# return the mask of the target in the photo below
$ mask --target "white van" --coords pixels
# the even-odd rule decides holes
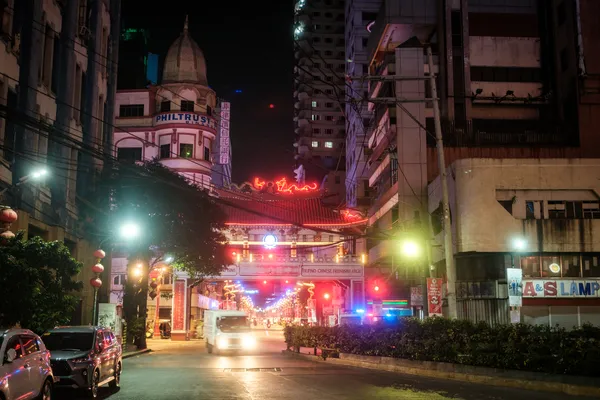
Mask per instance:
[[[232,310],[204,310],[204,337],[206,341],[208,353],[223,351],[249,351],[255,349],[257,345],[256,338],[253,336],[248,318],[245,312]]]

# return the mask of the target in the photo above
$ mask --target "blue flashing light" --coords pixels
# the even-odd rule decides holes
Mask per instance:
[[[364,314],[365,310],[363,309],[357,309],[356,312],[358,314]]]
[[[385,317],[389,317],[387,318],[392,317],[392,314],[387,313],[385,316]]]
[[[238,89],[234,91],[236,92],[234,93],[242,93],[242,90]]]

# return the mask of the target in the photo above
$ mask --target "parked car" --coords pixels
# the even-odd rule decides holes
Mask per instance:
[[[122,347],[117,341],[113,332],[108,328],[96,326],[75,326],[73,327],[58,327],[47,332],[42,335],[44,342],[51,353],[51,365],[56,380],[55,387],[63,387],[86,390],[88,395],[93,398],[98,398],[98,387],[108,384],[113,389],[120,387],[120,377],[122,369]]]
[[[40,337],[31,331],[24,329],[0,329],[0,399],[6,400],[19,399],[38,399],[51,400],[54,380],[50,362],[50,353],[46,348]]]

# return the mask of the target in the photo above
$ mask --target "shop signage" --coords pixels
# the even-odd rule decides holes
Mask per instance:
[[[229,134],[230,122],[230,102],[222,102],[221,105],[220,121],[219,134],[219,164],[229,164],[230,148],[230,138]]]
[[[362,267],[338,266],[302,266],[301,275],[304,277],[331,277],[329,276],[338,277],[363,277],[363,271]]]
[[[419,285],[420,286],[411,287],[411,293],[410,302],[411,306],[416,307],[423,307],[424,305],[423,292],[423,286]]]
[[[225,267],[222,271],[220,275],[223,276],[236,276],[238,272],[237,269],[238,268],[234,265],[230,265],[230,266]]]
[[[571,298],[575,297],[584,298],[586,297],[595,298],[600,298],[600,280],[574,280],[556,279],[554,280],[528,279],[523,281],[523,297],[530,298]]]
[[[427,290],[428,308],[428,312],[429,316],[443,316],[442,309],[442,279],[436,278],[427,278]]]
[[[181,331],[185,329],[185,322],[184,320],[185,316],[186,280],[177,280],[174,282],[173,299],[173,316],[172,331]]]
[[[263,265],[239,265],[239,276],[278,276],[282,275],[287,276],[297,276],[299,272],[299,266],[285,266]]]
[[[165,124],[176,123],[193,125],[197,125],[207,127],[216,130],[216,120],[208,116],[189,112],[178,112],[176,113],[163,113],[159,114],[154,117],[154,125],[156,126]]]
[[[523,293],[522,278],[522,269],[518,268],[507,268],[507,274],[506,272],[508,286],[509,306],[512,307],[518,307],[522,306],[522,297]]]

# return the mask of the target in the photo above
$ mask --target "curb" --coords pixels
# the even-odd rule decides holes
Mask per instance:
[[[125,353],[122,355],[122,359],[126,359],[129,358],[143,354],[147,353],[152,352],[152,350],[148,348],[146,349],[130,352]]]
[[[581,396],[600,397],[600,387],[579,385],[561,382],[528,380],[524,379],[499,377],[491,375],[463,373],[459,372],[441,371],[430,369],[372,362],[329,357],[325,360],[320,356],[298,353],[283,349],[282,354],[289,357],[298,358],[315,362],[320,362],[362,368],[413,375],[424,376],[432,378],[451,380],[494,386],[509,387],[529,390],[550,392]]]

